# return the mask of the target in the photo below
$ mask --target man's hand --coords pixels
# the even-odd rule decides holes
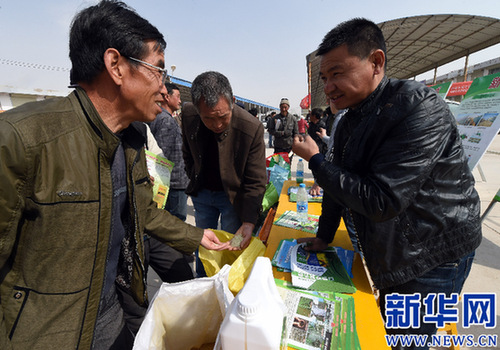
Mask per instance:
[[[244,222],[238,230],[235,235],[235,236],[239,236],[238,235],[243,237],[243,239],[237,249],[245,249],[250,243],[250,241],[252,237],[253,230],[255,226],[256,225],[246,222]]]
[[[316,134],[323,139],[323,138],[327,136],[327,134],[326,129],[322,128],[319,128],[319,131],[316,131]]]
[[[299,156],[307,161],[309,161],[311,157],[318,153],[319,153],[319,149],[316,143],[312,138],[307,135],[304,136],[300,135],[296,135],[294,138],[294,142],[292,148],[293,152]]]
[[[309,194],[314,197],[315,196],[320,196],[322,193],[321,194],[322,188],[316,183],[315,182],[309,191]]]
[[[206,249],[211,250],[217,250],[217,251],[229,249],[230,250],[234,250],[236,249],[231,249],[230,242],[226,242],[222,243],[213,231],[208,229],[204,229],[204,234],[200,244]]]
[[[306,243],[305,247],[303,248],[307,251],[320,251],[324,250],[328,247],[328,243],[324,242],[322,239],[315,237],[308,237],[306,238],[301,238],[297,239],[297,243]]]

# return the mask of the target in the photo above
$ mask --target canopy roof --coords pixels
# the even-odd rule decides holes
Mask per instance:
[[[387,73],[388,77],[404,79],[413,77],[455,60],[491,46],[500,43],[500,20],[495,18],[467,15],[447,14],[449,15],[429,15],[401,18],[377,24],[382,30],[386,40],[388,64]]]

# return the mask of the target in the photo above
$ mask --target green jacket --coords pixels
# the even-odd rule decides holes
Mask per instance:
[[[0,120],[0,349],[90,349],[103,284],[111,221],[112,190],[110,164],[120,140],[105,125],[84,91],[79,88],[67,97],[26,104],[1,115]],[[184,223],[164,210],[158,210],[152,199],[152,192],[142,147],[144,142],[132,126],[124,131],[123,141],[127,165],[128,197],[134,242],[131,293],[140,304],[147,304],[146,278],[143,263],[143,234],[146,233],[186,253],[192,253],[199,245],[204,231]]]

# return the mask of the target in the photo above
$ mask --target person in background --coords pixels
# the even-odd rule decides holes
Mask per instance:
[[[308,135],[316,142],[319,148],[321,153],[325,153],[327,149],[327,145],[323,141],[320,135],[316,134],[321,131],[320,130],[325,128],[325,125],[322,119],[323,114],[323,110],[320,108],[315,108],[311,110],[309,118],[310,118],[310,123],[308,131]]]
[[[298,125],[298,130],[299,134],[304,135],[305,135],[309,127],[309,125],[307,121],[304,116],[301,116],[298,121],[297,123]]]
[[[213,231],[194,227],[155,207],[145,159],[144,140],[131,123],[152,121],[161,110],[158,105],[165,90],[164,50],[166,45],[163,36],[157,29],[122,2],[103,1],[84,9],[75,16],[70,29],[69,54],[72,65],[70,80],[75,90],[67,96],[27,104],[0,114],[0,272],[0,349],[131,349],[134,341],[123,319],[123,312],[116,289],[123,288],[141,305],[147,305],[148,301],[144,270],[143,237],[144,232],[185,253],[192,253],[200,244],[209,249],[231,249],[229,243],[220,242]]]
[[[258,113],[258,112],[257,108],[253,108],[249,110],[249,113],[255,117],[257,117]]]
[[[327,145],[323,141],[322,137],[321,130],[325,130],[325,125],[322,117],[323,115],[323,110],[320,108],[315,108],[311,110],[309,116],[310,122],[310,126],[308,130],[308,134],[316,143],[321,153],[325,154],[327,149]],[[314,182],[309,191],[312,196],[319,196],[323,193],[321,187],[317,183],[315,179]]]
[[[277,112],[273,112],[275,111],[271,112],[267,119],[266,124],[266,128],[268,131],[269,139],[268,146],[269,148],[273,148],[273,136],[269,131],[269,127],[272,119],[275,117],[276,113]]]
[[[191,86],[192,103],[185,103],[182,112],[183,153],[187,173],[190,180],[187,190],[193,201],[196,225],[203,228],[217,228],[220,220],[221,229],[244,237],[239,247],[243,249],[248,246],[257,220],[260,214],[267,178],[264,137],[264,127],[259,120],[235,104],[231,86],[227,78],[222,73],[210,71],[201,74],[195,78]]]
[[[386,60],[386,47],[382,32],[376,24],[366,19],[356,18],[339,24],[327,34],[320,45],[317,54],[321,57],[320,74],[326,94],[338,109],[348,109],[337,127],[332,154],[327,157],[319,151],[317,145],[310,137],[302,138],[296,137],[293,149],[295,153],[307,160],[315,178],[324,191],[322,209],[317,236],[300,242],[309,241],[309,250],[322,250],[332,241],[343,213],[348,216],[357,234],[358,242],[375,287],[379,290],[382,316],[387,320],[386,308],[393,293],[408,295],[416,293],[420,296],[419,322],[407,328],[386,327],[389,334],[423,334],[429,337],[436,332],[436,324],[423,321],[426,310],[423,299],[430,294],[442,293],[448,296],[460,292],[470,270],[475,251],[481,241],[480,204],[454,117],[444,101],[434,90],[416,81],[389,79],[385,76]],[[395,348],[404,348],[400,342]]]
[[[274,138],[274,153],[278,153],[282,152],[289,153],[292,149],[293,140],[294,136],[298,134],[298,123],[289,111],[290,105],[288,98],[282,98],[280,102],[280,113],[275,116],[270,122],[268,126],[268,131]]]
[[[333,122],[334,122],[337,109],[329,98],[327,98],[328,106],[325,110],[324,110],[322,119],[325,126],[326,136],[330,136],[332,128]]]
[[[185,169],[182,151],[182,135],[181,128],[173,116],[175,112],[181,108],[182,103],[178,86],[171,83],[165,83],[167,93],[163,97],[161,104],[162,111],[150,125],[151,131],[163,153],[166,158],[174,163],[174,167],[172,170],[170,181],[170,187],[166,204],[165,209],[185,222],[187,215],[187,195],[185,191],[189,182]]]

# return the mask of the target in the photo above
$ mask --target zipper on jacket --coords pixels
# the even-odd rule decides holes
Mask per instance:
[[[351,209],[347,207],[347,214],[345,215],[349,215],[352,226],[356,237],[357,243],[360,253],[362,260],[364,260],[364,256],[363,247],[360,241],[358,231],[354,222],[354,220]],[[378,289],[375,284],[372,285],[372,291],[373,289],[375,295],[378,297],[377,293]],[[368,270],[368,274],[369,278],[368,279],[370,283],[373,283],[373,282],[370,274]],[[365,269],[365,263],[362,262],[364,267]],[[347,226],[346,229],[347,231]]]
[[[137,247],[139,243],[137,241],[135,233],[139,232],[138,221],[138,212],[135,195],[135,185],[133,177],[133,171],[140,157],[140,152],[138,152],[137,155],[132,164],[129,175],[130,176],[131,190],[132,203],[134,211],[134,234],[131,235],[135,241],[135,246],[134,253],[137,259],[140,263],[141,270],[142,274],[142,280],[144,289],[143,294],[143,299],[148,305],[147,283],[146,274],[144,264],[138,253]],[[144,237],[141,234],[141,239]]]
[[[347,212],[350,218],[350,223],[351,223],[354,230],[355,235],[357,240],[357,245],[363,257],[364,255],[364,254],[361,243],[360,242],[358,231],[354,222],[353,216],[350,208],[346,208],[347,210]]]
[[[357,240],[357,244],[362,256],[362,258],[364,258],[364,254],[362,245],[360,241],[358,231],[355,224],[351,208],[346,207],[348,216],[349,214],[350,220],[350,221],[354,230],[355,235]],[[351,137],[350,135],[344,146],[342,153],[341,159],[341,163],[344,164],[345,154],[348,142],[349,142]]]

